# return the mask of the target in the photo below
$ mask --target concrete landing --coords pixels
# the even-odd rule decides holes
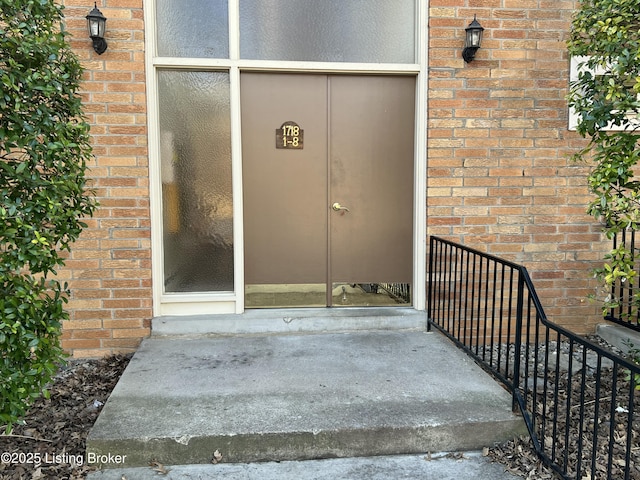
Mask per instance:
[[[511,412],[511,396],[441,334],[411,331],[373,331],[347,333],[245,336],[205,338],[159,337],[144,340],[102,411],[87,440],[88,458],[103,455],[116,461],[104,467],[147,466],[152,459],[166,465],[210,463],[218,450],[223,462],[233,463],[402,454],[479,449],[526,432],[521,418]]]
[[[521,477],[505,471],[505,466],[490,461],[479,452],[449,453],[434,454],[429,457],[425,455],[407,455],[366,457],[297,461],[232,464],[163,466],[164,474],[159,475],[157,466],[107,469],[91,473],[87,476],[87,480],[120,480],[124,479],[147,480],[209,480],[214,479],[237,480],[380,480],[414,479],[451,480],[516,480]]]
[[[612,324],[601,324],[596,327],[596,334],[606,341],[610,344],[616,347],[626,354],[628,354],[631,348],[640,348],[640,333],[630,329],[622,325]]]

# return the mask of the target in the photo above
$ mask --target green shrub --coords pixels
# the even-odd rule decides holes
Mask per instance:
[[[60,344],[61,322],[68,317],[63,308],[68,293],[67,285],[55,280],[56,268],[64,264],[64,254],[85,226],[79,219],[93,214],[96,203],[86,190],[85,169],[91,154],[88,125],[82,118],[81,100],[77,94],[82,74],[80,62],[71,51],[64,32],[62,8],[52,0],[0,0],[0,424],[8,432],[24,413],[33,400],[42,394],[64,357]]]
[[[571,84],[569,103],[580,116],[576,131],[588,140],[588,144],[575,155],[575,159],[589,159],[593,167],[588,178],[588,186],[595,197],[588,207],[588,212],[602,222],[604,231],[610,239],[623,230],[640,230],[640,187],[636,167],[640,158],[639,130],[640,108],[640,0],[583,0],[573,19],[571,37],[568,45],[571,56],[584,56],[586,60],[577,80]],[[610,292],[614,284],[618,292],[634,283],[637,274],[633,259],[636,255],[624,244],[606,254],[602,268],[596,269],[595,273],[605,287],[605,291]],[[636,315],[640,306],[640,292],[633,294],[631,304],[622,308],[632,317]],[[603,303],[603,314],[607,314],[610,308],[621,307],[619,299],[609,294]]]

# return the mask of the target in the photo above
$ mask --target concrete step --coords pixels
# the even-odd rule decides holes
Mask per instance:
[[[229,335],[293,333],[316,333],[377,330],[407,330],[411,329],[426,330],[426,312],[404,307],[351,307],[349,308],[318,308],[250,309],[241,314],[228,314],[156,317],[152,321],[152,336],[199,335]]]
[[[215,479],[238,480],[376,480],[419,479],[450,480],[515,480],[520,477],[505,470],[505,465],[494,463],[487,457],[483,457],[480,452],[442,453],[430,455],[408,455],[365,457],[296,461],[251,463],[246,464],[184,465],[177,466],[118,468],[102,470],[88,474],[87,480],[120,480],[124,479],[147,480],[208,480]],[[159,476],[158,470],[166,472]]]
[[[166,465],[210,463],[216,454],[224,462],[235,463],[404,454],[443,451],[477,450],[526,432],[522,419],[511,411],[511,395],[439,333],[419,331],[368,331],[345,333],[211,337],[158,337],[145,339],[104,407],[87,440],[87,457],[107,467],[147,466],[152,459]]]
[[[640,333],[630,329],[622,325],[612,324],[601,324],[596,327],[596,334],[613,346],[621,350],[624,354],[628,354],[631,348],[640,349]]]

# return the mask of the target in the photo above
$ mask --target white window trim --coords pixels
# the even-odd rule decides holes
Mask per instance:
[[[631,112],[628,117],[628,122],[621,125],[614,125],[613,123],[609,123],[606,127],[601,130],[606,131],[630,131],[640,129],[640,118]],[[588,56],[576,56],[571,57],[570,70],[570,82],[576,82],[579,78],[579,73],[582,71],[590,71],[587,67],[583,65],[588,59]],[[580,121],[580,115],[571,107],[569,107],[569,130],[575,131]],[[594,70],[591,70],[594,75],[603,75],[606,73],[604,68],[599,67]],[[639,100],[640,98],[640,94],[638,94]]]
[[[144,7],[145,33],[145,57],[147,96],[151,220],[153,316],[228,313],[242,313],[244,309],[244,261],[240,101],[239,83],[241,71],[316,72],[331,73],[390,74],[411,75],[416,77],[416,102],[414,164],[414,236],[413,309],[426,310],[426,257],[427,253],[426,224],[427,107],[428,69],[428,0],[416,2],[416,64],[390,64],[307,62],[245,60],[239,59],[239,0],[229,0],[229,59],[173,58],[155,56],[156,46],[155,0],[146,0]],[[234,292],[187,293],[167,293],[163,292],[164,274],[163,270],[162,201],[160,175],[159,128],[157,70],[164,68],[186,68],[230,72],[231,145],[234,228]]]

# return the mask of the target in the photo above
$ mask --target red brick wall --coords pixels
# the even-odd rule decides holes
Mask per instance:
[[[601,319],[598,308],[586,299],[595,287],[590,271],[601,257],[604,246],[598,225],[584,212],[590,199],[586,186],[587,165],[574,163],[569,158],[585,142],[568,129],[567,93],[569,73],[569,60],[566,46],[572,14],[578,3],[572,0],[430,0],[429,47],[428,234],[443,236],[475,248],[522,263],[528,268],[551,320],[581,332],[592,330],[594,323]],[[473,62],[465,64],[461,57],[466,27],[475,15],[485,29],[482,46]]]
[[[68,281],[72,293],[69,304],[70,320],[64,323],[63,347],[77,357],[96,356],[113,352],[132,351],[150,330],[151,299],[150,228],[144,53],[144,29],[142,0],[101,0],[97,6],[107,18],[107,51],[101,55],[96,54],[88,37],[85,17],[93,6],[89,1],[65,0],[66,29],[73,35],[72,46],[86,68],[83,95],[86,116],[91,128],[93,150],[95,161],[89,174],[100,206],[78,242],[74,244],[65,269],[60,272]]]

